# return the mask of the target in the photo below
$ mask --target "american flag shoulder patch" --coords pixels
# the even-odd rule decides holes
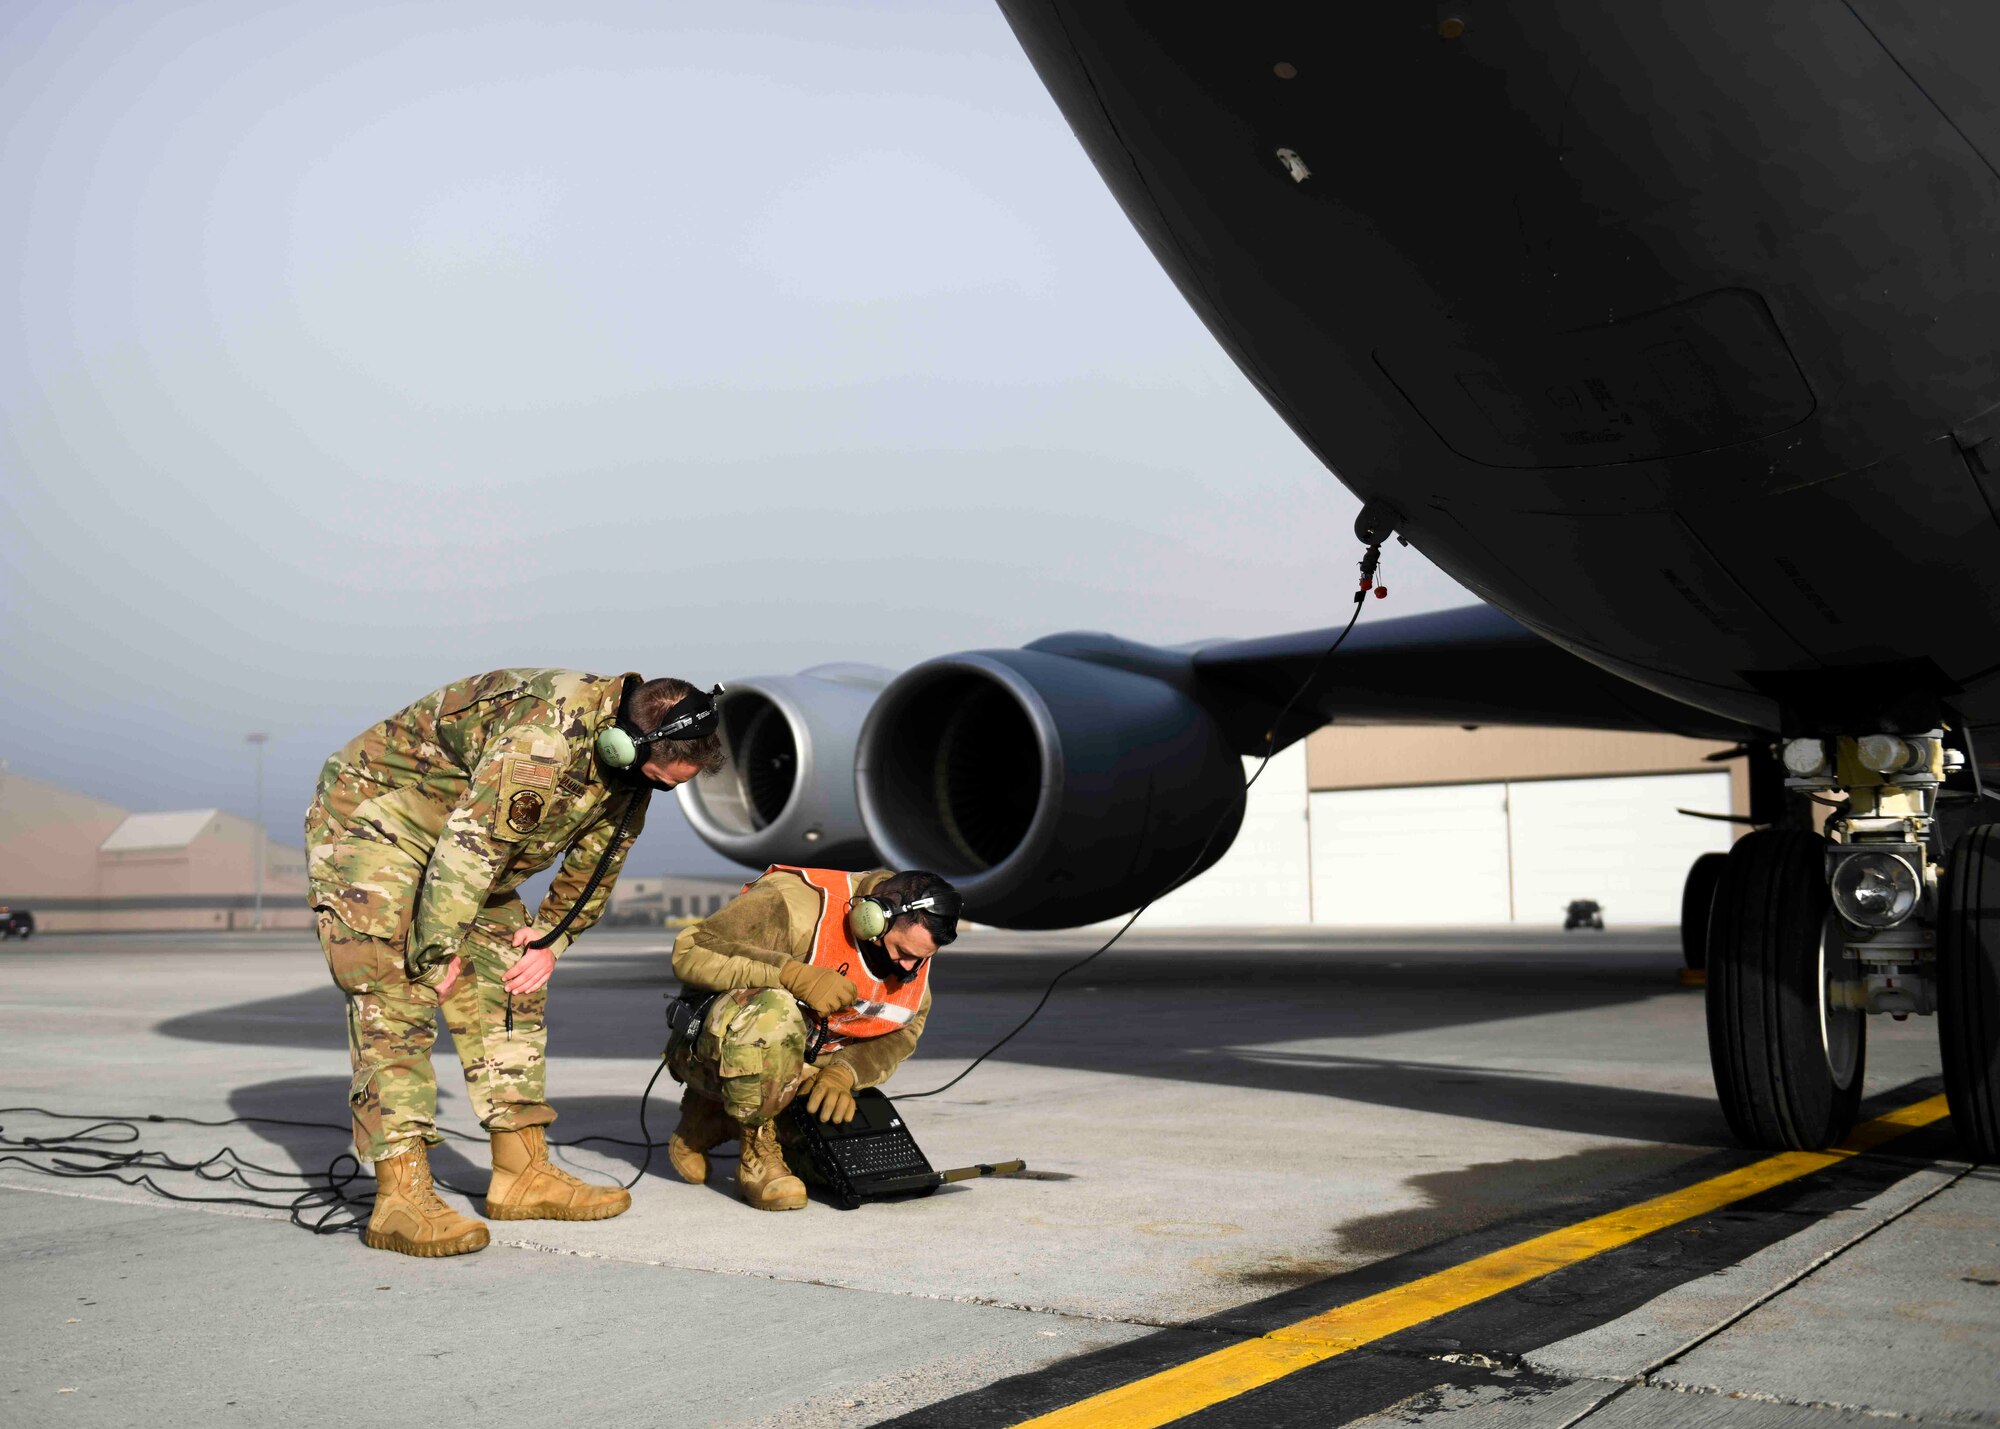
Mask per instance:
[[[555,764],[519,758],[511,761],[510,777],[513,784],[520,787],[547,790],[553,789],[557,771]]]

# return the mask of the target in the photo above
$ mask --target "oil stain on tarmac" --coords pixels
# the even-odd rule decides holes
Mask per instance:
[[[1403,1184],[1421,1203],[1348,1221],[1326,1231],[1323,1246],[1295,1254],[1242,1257],[1211,1256],[1194,1261],[1196,1269],[1253,1290],[1276,1291],[1308,1284],[1459,1235],[1533,1214],[1559,1216],[1570,1208],[1594,1202],[1621,1185],[1665,1172],[1710,1153],[1707,1148],[1637,1144],[1598,1148],[1549,1159],[1522,1158],[1478,1164],[1457,1171],[1425,1173],[1408,1178]]]

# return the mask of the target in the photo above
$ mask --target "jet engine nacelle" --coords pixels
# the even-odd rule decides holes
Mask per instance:
[[[722,772],[683,784],[677,791],[683,811],[702,840],[722,855],[757,869],[776,863],[859,869],[879,864],[856,805],[853,773],[857,741],[866,716],[890,675],[886,670],[856,665],[827,665],[792,675],[730,681],[718,704],[720,731],[730,761]]]
[[[1222,856],[1235,836],[1244,808],[1243,768],[1209,715],[1187,695],[1159,679],[1038,650],[998,650],[939,657],[904,672],[882,692],[862,731],[855,775],[861,813],[875,846],[891,867],[923,867],[950,878],[966,897],[968,915],[979,921],[1021,929],[1071,926],[1129,912]]]

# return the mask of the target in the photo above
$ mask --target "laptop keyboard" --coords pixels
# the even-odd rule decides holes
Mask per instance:
[[[849,1177],[858,1181],[882,1177],[926,1173],[932,1168],[906,1131],[899,1129],[868,1136],[842,1138],[832,1143],[831,1152]]]

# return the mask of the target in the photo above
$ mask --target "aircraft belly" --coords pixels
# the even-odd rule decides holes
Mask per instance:
[[[1518,336],[1511,345],[1479,351],[1430,343],[1405,343],[1377,349],[1373,360],[1442,443],[1466,461],[1489,467],[1533,469],[1612,466],[1689,456],[1782,434],[1811,418],[1817,404],[1812,391],[1761,296],[1744,289],[1722,289],[1626,321],[1565,333]]]
[[[1756,500],[1740,515],[1721,510],[1699,525],[1704,540],[1754,598],[1830,671],[1890,666],[1903,661],[1924,661],[1938,672],[1931,680],[1959,713],[1976,722],[2000,718],[2000,692],[1972,689],[1974,678],[1994,663],[2000,646],[2000,611],[1993,596],[1995,572],[2000,570],[2000,530],[1975,473],[1952,437],[1928,442],[1909,456]],[[1743,667],[1754,680],[1759,667]]]
[[[1976,84],[2000,59],[2000,22],[1943,23],[1903,4],[1828,4],[1629,6],[1573,0],[1532,7],[1465,7],[1463,32],[1446,38],[1432,5],[1264,6],[1221,22],[1198,8],[1003,0],[1022,41],[1134,224],[1212,331],[1305,441],[1356,494],[1397,504],[1411,542],[1472,589],[1580,651],[1603,651],[1681,683],[1671,693],[1733,716],[1769,702],[1753,674],[1876,662],[1885,594],[1860,571],[1914,572],[1984,550],[1955,523],[1976,489],[1961,464],[1917,456],[2000,397],[2000,185],[1982,144],[2000,120]],[[1994,561],[1937,579],[1965,647],[1994,648]],[[1839,474],[1900,470],[1886,513],[1871,485]],[[1819,574],[1792,575],[1776,560],[1812,548]],[[1766,499],[1825,484],[1818,498]]]
[[[1733,680],[1716,680],[1712,670],[1795,669],[1817,663],[1786,627],[1770,616],[1679,516],[1661,513],[1590,516],[1484,508],[1467,505],[1452,508],[1454,536],[1509,572],[1508,593],[1526,592],[1517,615],[1579,653],[1660,691],[1754,724],[1772,726],[1777,714],[1767,698]]]
[[[1991,57],[2000,44],[2000,11],[1988,5],[1954,6],[1915,0],[1844,0],[1877,43],[1903,68],[1935,109],[1991,167],[2000,168],[2000,94],[1993,85]]]

